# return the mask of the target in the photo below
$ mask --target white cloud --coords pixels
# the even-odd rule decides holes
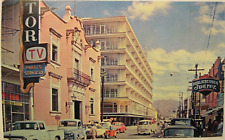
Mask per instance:
[[[129,17],[127,18],[134,19],[139,19],[143,21],[148,20],[154,15],[157,14],[167,15],[167,11],[170,7],[170,3],[168,2],[155,2],[157,1],[151,2],[140,2],[134,1],[136,2],[132,2],[132,5],[128,7],[127,11],[121,11]]]
[[[155,48],[151,49],[148,53],[148,57],[149,63],[152,69],[154,74],[153,77],[154,81],[153,82],[153,98],[154,100],[161,99],[174,99],[174,97],[178,95],[179,91],[181,91],[185,93],[187,93],[188,86],[191,84],[187,83],[192,80],[194,77],[195,72],[193,71],[187,71],[190,69],[194,69],[195,64],[199,64],[199,68],[204,68],[205,70],[200,72],[203,74],[206,74],[213,64],[221,52],[224,52],[225,48],[225,44],[223,43],[222,43],[217,46],[221,48],[205,52],[205,50],[194,52],[189,52],[183,49],[175,50],[177,51],[166,52],[164,49],[160,48]],[[173,76],[170,76],[170,73],[173,73]],[[204,66],[203,64],[204,61]]]
[[[218,43],[218,48],[224,48],[225,50],[225,43],[220,43],[219,45]]]
[[[215,15],[212,30],[211,27],[215,5],[211,6],[207,4],[199,4],[200,8],[199,11],[199,15],[196,19],[198,22],[202,24],[202,32],[207,35],[208,35],[211,29],[212,36],[220,33],[224,35],[225,35],[225,20],[218,15],[223,14],[225,5],[224,3],[218,3],[216,7]]]
[[[105,16],[111,16],[111,15],[108,10],[104,10],[103,13]]]

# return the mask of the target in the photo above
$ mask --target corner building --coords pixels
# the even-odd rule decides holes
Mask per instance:
[[[49,64],[47,64],[45,70],[46,72],[44,76],[40,78],[39,83],[35,83],[28,93],[21,93],[20,88],[20,73],[19,61],[20,45],[19,41],[21,32],[19,19],[21,11],[20,4],[18,0],[13,1],[7,0],[3,2],[2,25],[2,58],[2,77],[3,117],[4,131],[12,130],[11,124],[15,123],[15,121],[32,120],[44,120],[49,129],[57,129],[57,123],[56,116],[58,116],[62,119],[80,119],[84,123],[88,123],[89,120],[93,120],[100,121],[100,56],[100,48],[97,44],[94,49],[86,40],[82,21],[75,16],[71,16],[71,8],[68,6],[65,7],[65,14],[63,18],[60,17],[51,10],[45,3],[40,1],[39,5],[40,10],[39,31],[39,43],[48,43],[49,47]]]
[[[125,123],[125,125],[131,125],[139,120],[144,119],[156,119],[157,115],[156,111],[152,107],[152,91],[153,87],[152,84],[153,80],[152,77],[153,73],[147,60],[147,57],[136,37],[126,17],[122,16],[117,17],[97,18],[83,18],[85,33],[87,41],[94,46],[96,41],[99,41],[101,48],[101,68],[106,70],[104,86],[104,119],[114,118]]]

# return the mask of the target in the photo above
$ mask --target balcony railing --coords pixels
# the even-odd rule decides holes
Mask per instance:
[[[91,80],[90,76],[84,73],[77,69],[75,69],[69,68],[67,74],[67,80],[70,82],[72,82],[80,85],[86,87],[90,85],[91,81]]]

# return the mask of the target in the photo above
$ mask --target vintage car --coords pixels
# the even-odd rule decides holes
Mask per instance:
[[[86,129],[82,124],[81,120],[77,119],[63,119],[65,120],[60,120],[59,125],[59,130],[63,130],[64,131],[64,135],[65,139],[86,139]]]
[[[113,122],[112,125],[117,128],[117,132],[122,133],[120,132],[125,132],[126,130],[126,126],[121,122]]]
[[[106,131],[104,135],[106,139],[112,137],[116,138],[117,136],[117,128],[112,125],[111,123],[107,122],[101,122],[100,124],[104,129],[105,127]]]
[[[178,125],[171,125],[164,129],[163,137],[166,138],[184,138],[193,137],[197,137],[197,130],[196,128],[192,126]]]
[[[61,130],[48,130],[44,122],[45,121],[17,121],[19,122],[15,122],[14,130],[6,132],[4,132],[4,136],[5,140],[9,139],[9,140],[13,139],[35,140],[60,140],[64,139],[64,132]]]
[[[149,135],[153,133],[155,134],[157,131],[157,123],[152,123],[152,121],[150,120],[142,120],[138,122],[137,125],[137,131],[138,135],[143,134],[149,134]]]
[[[171,125],[182,125],[195,126],[195,123],[193,119],[189,118],[175,118],[171,120]]]
[[[105,137],[104,133],[105,135],[106,129],[101,126],[100,124],[95,124],[97,125],[93,126],[90,124],[85,124],[86,128],[86,134],[88,138],[92,137],[92,135],[91,131],[90,131],[92,127],[96,127],[96,131],[97,131],[96,137],[100,137],[104,138]]]

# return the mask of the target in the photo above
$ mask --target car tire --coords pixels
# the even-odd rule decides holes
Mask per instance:
[[[60,140],[60,138],[59,137],[55,137],[55,140]]]
[[[80,140],[80,138],[78,134],[76,137],[76,140]]]
[[[83,139],[86,140],[87,139],[87,135],[85,135]]]
[[[105,138],[108,139],[109,138],[109,134],[106,134]]]
[[[117,138],[117,133],[115,133],[114,138]]]

